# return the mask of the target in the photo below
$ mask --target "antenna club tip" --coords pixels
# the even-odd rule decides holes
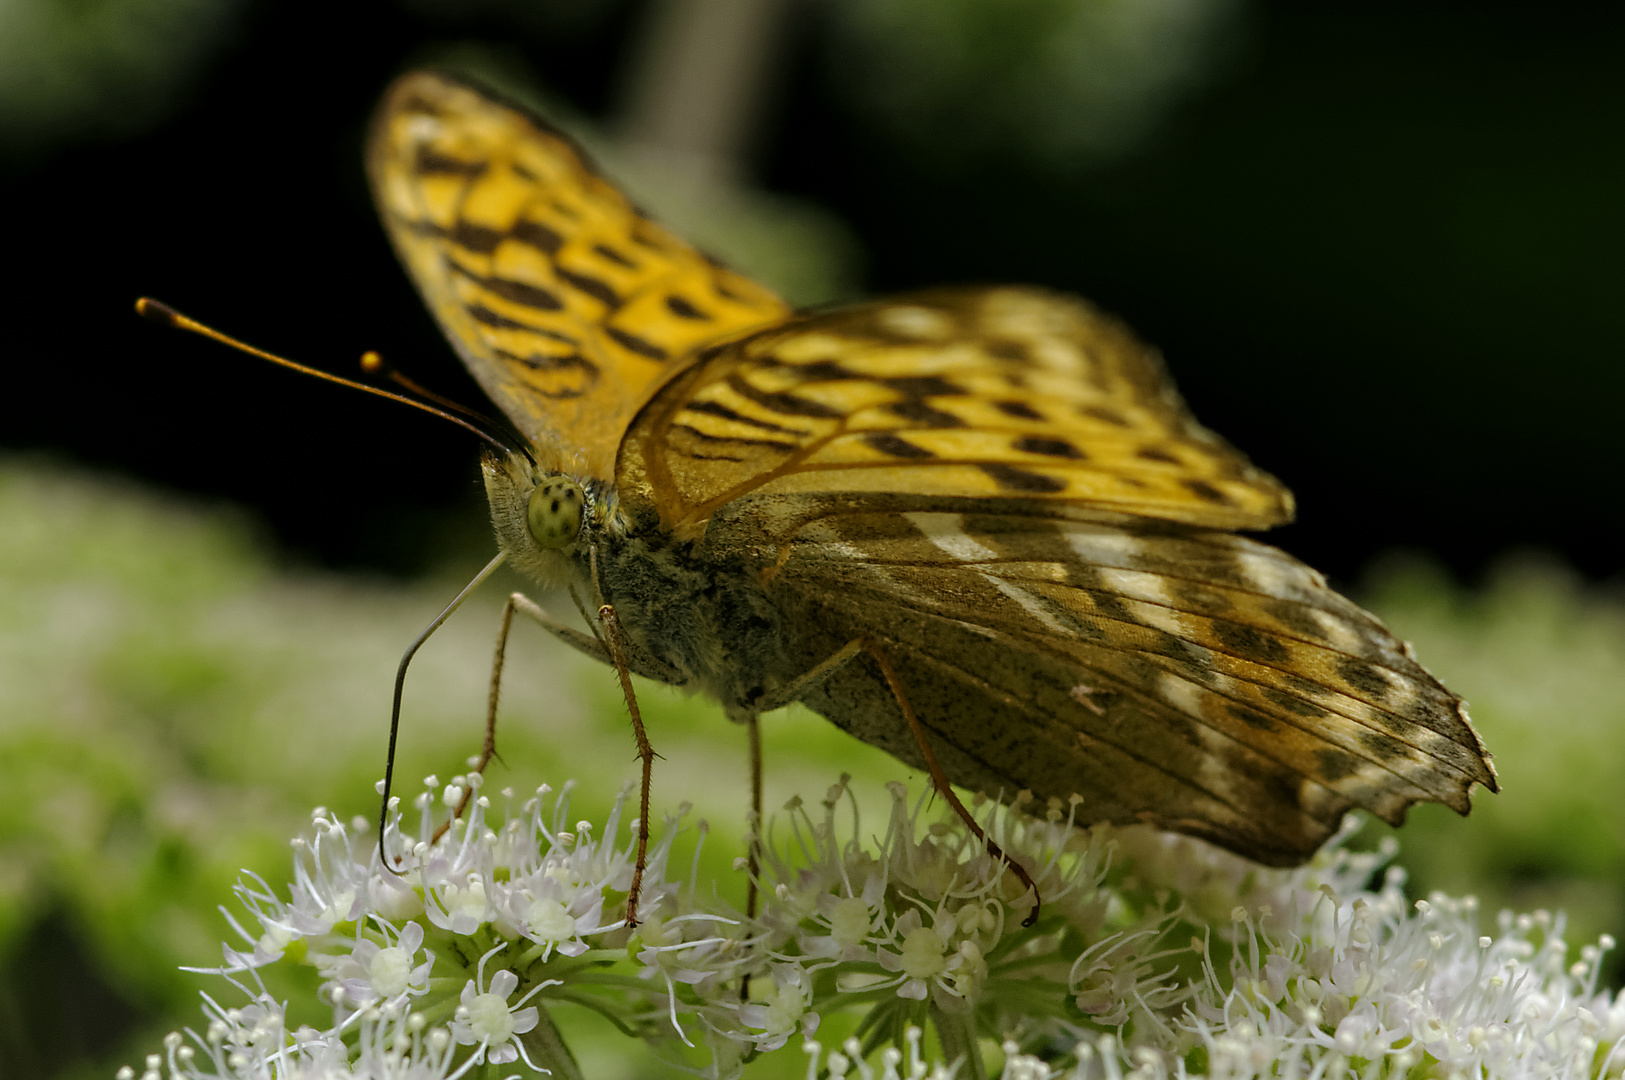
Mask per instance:
[[[170,326],[175,326],[179,324],[182,317],[173,309],[159,301],[146,297],[141,297],[136,301],[135,310],[138,315],[151,321]]]
[[[373,350],[367,350],[360,358],[360,367],[363,372],[370,375],[378,374],[386,369],[386,362],[380,354]]]

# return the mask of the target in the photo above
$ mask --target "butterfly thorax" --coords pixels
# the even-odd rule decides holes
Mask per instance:
[[[556,548],[539,543],[528,511],[536,491],[547,491],[558,474],[538,469],[515,454],[501,460],[488,454],[483,466],[497,539],[515,569],[547,588],[571,588],[594,604],[611,603],[627,638],[630,667],[636,672],[667,683],[699,689],[719,700],[734,719],[743,719],[791,666],[785,656],[782,616],[751,568],[738,563],[743,555],[705,543],[703,537],[677,538],[653,522],[635,521],[624,512],[612,483],[589,478],[562,477],[580,488],[586,501],[574,541]]]

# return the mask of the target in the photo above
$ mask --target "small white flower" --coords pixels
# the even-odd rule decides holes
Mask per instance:
[[[945,812],[935,821],[899,787],[881,838],[835,815],[849,799],[844,783],[832,789],[817,820],[798,801],[789,807],[790,842],[762,852],[761,915],[751,920],[721,901],[709,880],[679,884],[665,876],[682,815],[672,819],[650,856],[636,931],[617,922],[634,861],[624,794],[603,828],[569,817],[567,799],[542,789],[517,812],[477,798],[467,820],[437,840],[441,800],[423,797],[417,837],[403,837],[394,801],[384,837],[398,876],[324,812],[297,851],[290,899],[248,874],[237,890],[249,912],[222,973],[249,971],[287,955],[319,967],[336,1007],[331,1029],[287,1031],[280,1003],[253,989],[239,1009],[206,1001],[207,1030],[148,1059],[144,1080],[460,1080],[475,1068],[541,1060],[522,1038],[542,1024],[536,994],[562,982],[626,1024],[706,1046],[713,1080],[733,1078],[746,1057],[813,1034],[826,1008],[871,1002],[879,1061],[807,1048],[832,1078],[949,1080],[954,1066],[923,1061],[918,1031],[901,1027],[919,1000],[967,1032],[997,1027],[1024,1040],[1007,1047],[1004,1080],[1167,1080],[1201,1048],[1210,1078],[1329,1077],[1350,1072],[1393,1080],[1429,1059],[1441,1076],[1616,1078],[1625,1064],[1625,1003],[1596,985],[1609,938],[1569,959],[1561,915],[1503,916],[1494,934],[1482,933],[1473,901],[1438,895],[1407,905],[1397,871],[1368,888],[1387,854],[1353,855],[1333,846],[1296,871],[1265,870],[1200,842],[1140,828],[1073,830],[1056,802],[1041,821],[980,801],[978,819],[990,838],[1029,869],[1045,901],[1042,922],[1022,927],[1031,897],[986,844]],[[1076,1044],[1070,1060],[1055,1053],[1077,1038],[1080,1010],[1088,1026],[1122,1031]],[[511,944],[505,967],[486,977],[487,963]],[[454,967],[480,953],[472,973]]]
[[[925,1000],[931,982],[945,970],[947,962],[946,943],[935,929],[918,924],[917,912],[909,912],[899,921],[897,930],[902,939],[896,951],[882,948],[878,954],[880,965],[888,971],[901,972],[903,977],[898,989],[899,996],[919,1000]]]
[[[539,1015],[537,1007],[523,1007],[525,1002],[548,985],[557,985],[556,981],[541,982],[511,1006],[507,1000],[518,986],[518,976],[504,968],[493,975],[487,989],[484,982],[485,963],[496,953],[507,947],[503,943],[481,956],[475,979],[469,980],[462,990],[451,1028],[456,1043],[477,1046],[473,1061],[503,1064],[522,1058],[534,1071],[542,1071],[532,1063],[515,1037],[530,1031],[538,1024]]]
[[[416,922],[408,922],[397,932],[386,921],[374,920],[387,940],[393,939],[394,944],[382,944],[358,933],[351,953],[324,960],[319,956],[313,957],[328,979],[336,983],[334,999],[342,1008],[353,1009],[400,997],[420,996],[428,992],[428,977],[434,962],[432,954],[417,964],[416,959],[424,944],[424,928]]]
[[[751,1002],[741,1005],[738,1010],[738,1021],[751,1031],[747,1036],[755,1049],[762,1052],[775,1050],[784,1045],[790,1036],[798,1031],[805,1037],[809,1037],[818,1029],[820,1017],[810,1011],[813,989],[811,975],[792,964],[775,964],[766,990]]]

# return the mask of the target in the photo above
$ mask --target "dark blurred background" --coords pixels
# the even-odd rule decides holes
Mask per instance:
[[[619,145],[683,163],[693,184],[768,193],[817,222],[794,241],[837,268],[796,298],[819,301],[960,281],[1031,281],[1088,295],[1162,348],[1197,414],[1298,492],[1301,520],[1273,539],[1346,582],[1388,548],[1424,549],[1468,581],[1505,550],[1538,545],[1599,579],[1617,573],[1625,534],[1625,432],[1625,7],[1571,3],[990,0],[375,0],[319,4],[240,0],[31,1],[0,14],[0,174],[7,211],[7,369],[0,442],[251,507],[289,552],[320,564],[416,573],[449,545],[483,543],[472,440],[423,416],[283,373],[135,318],[133,298],[149,293],[268,349],[349,374],[363,349],[378,349],[422,381],[466,402],[478,399],[393,258],[370,207],[359,160],[365,120],[386,81],[416,63],[452,63],[553,98]]]
[[[1404,837],[1422,888],[1485,889],[1491,901],[1569,906],[1584,933],[1619,929],[1625,908],[1625,823],[1618,801],[1625,608],[1552,565],[1618,580],[1625,535],[1625,4],[1430,0],[400,0],[0,0],[0,173],[7,328],[0,444],[242,508],[292,561],[412,577],[445,563],[478,565],[489,545],[472,438],[425,416],[289,374],[134,317],[133,299],[147,293],[263,347],[348,375],[371,348],[441,392],[474,404],[479,396],[422,308],[376,222],[360,168],[365,119],[388,80],[419,63],[453,67],[552,106],[670,223],[807,304],[953,282],[1034,282],[1088,295],[1163,349],[1197,415],[1297,491],[1301,520],[1271,538],[1348,585],[1395,548],[1420,551],[1474,590],[1391,572],[1360,592],[1468,697],[1505,769],[1507,794],[1480,802],[1468,826],[1421,809]],[[9,705],[0,733],[61,749],[0,778],[10,794],[30,775],[45,793],[88,775],[87,759],[125,757],[145,797],[194,773],[264,792],[282,775],[270,760],[224,770],[198,746],[236,747],[271,679],[214,653],[211,629],[164,564],[151,596],[180,596],[169,646],[157,616],[123,619],[121,636],[50,637],[44,615],[10,630],[11,670],[63,691],[33,712]],[[179,841],[123,877],[108,871],[102,834],[86,828],[84,877],[0,878],[0,1074],[42,1075],[65,1046],[100,1055],[179,1010],[128,972],[195,961],[164,912],[213,909],[174,886],[164,908],[126,913],[121,881],[172,878],[220,891],[229,875]],[[17,815],[0,834],[8,863],[57,834]],[[420,623],[388,608],[382,674],[355,678],[384,688],[398,640]],[[1523,569],[1479,587],[1491,564],[1523,547],[1550,553]],[[169,768],[120,752],[127,731],[176,754]],[[103,729],[68,723],[95,694],[107,700]],[[0,614],[27,612],[19,576],[0,589]],[[36,598],[43,613],[74,599],[77,578]],[[178,669],[159,706],[132,690]],[[289,637],[332,651],[318,617]],[[287,663],[290,685],[317,678],[305,656]],[[84,782],[118,807],[124,789],[103,777]],[[332,797],[289,786],[278,807]],[[219,692],[188,687],[220,664]],[[109,1075],[87,1055],[70,1075]],[[14,798],[49,819],[56,801]],[[323,612],[360,606],[348,593]]]

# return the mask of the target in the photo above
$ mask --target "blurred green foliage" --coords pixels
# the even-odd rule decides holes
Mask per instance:
[[[0,805],[0,1066],[7,1075],[45,1075],[64,1063],[55,1038],[98,993],[128,1022],[62,1075],[96,1075],[155,1046],[165,1028],[194,1014],[199,980],[176,967],[211,963],[227,928],[215,912],[242,866],[284,881],[288,840],[313,805],[373,816],[393,668],[402,647],[476,567],[472,562],[410,586],[275,565],[239,514],[195,508],[43,464],[13,461],[0,466],[0,752],[7,798]],[[1415,889],[1479,894],[1488,906],[1568,908],[1576,942],[1625,928],[1625,812],[1612,787],[1625,753],[1625,599],[1583,585],[1560,567],[1533,557],[1510,561],[1480,590],[1459,587],[1423,560],[1395,560],[1375,574],[1365,598],[1448,684],[1467,696],[1502,776],[1502,795],[1479,792],[1466,822],[1435,806],[1418,807],[1399,840]],[[636,767],[614,676],[522,624],[510,651],[495,788],[578,779],[581,809],[599,814]],[[426,646],[409,677],[399,778],[408,797],[424,773],[454,774],[478,744],[492,636],[506,581],[492,584]],[[744,740],[712,704],[645,683],[639,688],[657,751],[656,804],[670,808],[687,799],[712,826],[703,865],[732,888],[747,795]],[[843,770],[878,783],[901,774],[900,765],[796,709],[764,724],[769,809],[797,792],[813,799]],[[610,1076],[621,1060],[609,1033],[582,1051]]]
[[[615,137],[610,130],[546,89],[529,65],[510,51],[483,43],[463,42],[424,51],[419,64],[468,78],[534,111],[574,138],[613,181],[641,208],[674,233],[734,269],[770,287],[797,308],[857,299],[863,259],[861,242],[835,214],[813,203],[686,169],[683,161],[661,158]]]
[[[1210,78],[1233,42],[1241,5],[1237,0],[1051,0],[841,0],[828,6],[830,47],[826,60],[831,80],[859,116],[931,163],[1003,162],[1013,154],[1033,164],[1065,168],[1097,164],[1133,149],[1177,103]]]
[[[288,879],[288,841],[317,804],[370,819],[376,815],[393,673],[403,647],[475,571],[480,559],[409,586],[274,565],[238,513],[187,506],[38,463],[0,462],[0,785],[7,797],[0,804],[0,1076],[107,1075],[122,1061],[137,1062],[177,1023],[196,1022],[196,991],[211,981],[176,969],[217,963],[227,925],[217,913],[242,867],[277,883]],[[498,762],[488,774],[492,789],[579,780],[576,806],[599,821],[620,787],[638,775],[632,739],[614,675],[522,621],[516,627],[504,678]],[[396,789],[410,800],[427,773],[448,777],[479,747],[493,639],[510,579],[491,582],[420,651],[408,679]],[[686,800],[715,827],[703,850],[705,870],[744,897],[732,860],[741,853],[748,780],[744,736],[709,702],[640,682],[640,698],[657,752],[656,806],[670,811]],[[802,710],[764,721],[770,810],[798,792],[816,799],[843,770],[880,782],[896,776],[896,764]],[[106,1012],[84,1042],[73,1036],[89,1002],[106,998]],[[604,1077],[618,1058],[600,1053]]]
[[[161,120],[229,34],[242,6],[241,0],[10,0],[0,5],[0,159],[32,157],[62,145],[94,138],[133,134]]]
[[[1625,593],[1587,585],[1559,563],[1533,553],[1506,558],[1479,590],[1464,589],[1423,558],[1396,556],[1374,570],[1363,598],[1400,636],[1413,642],[1424,665],[1468,700],[1472,718],[1493,755],[1502,793],[1475,793],[1473,814],[1464,822],[1437,804],[1414,807],[1408,824],[1396,833],[1416,896],[1432,890],[1477,894],[1487,909],[1563,908],[1570,913],[1571,941],[1586,941],[1625,929],[1625,808],[1614,787],[1625,764]]]

